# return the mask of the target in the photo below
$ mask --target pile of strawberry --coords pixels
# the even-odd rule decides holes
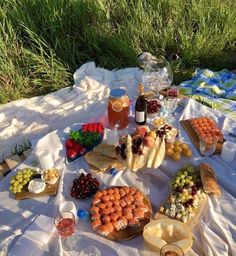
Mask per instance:
[[[100,123],[84,123],[79,131],[71,131],[67,140],[65,144],[66,148],[66,153],[69,160],[73,160],[85,154],[89,149],[91,150],[93,146],[96,146],[96,144],[102,137],[104,129],[102,124]]]

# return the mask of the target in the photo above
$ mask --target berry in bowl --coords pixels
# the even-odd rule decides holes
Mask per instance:
[[[43,172],[41,175],[42,180],[46,183],[50,185],[54,185],[58,180],[60,175],[60,173],[58,169],[52,168],[53,169],[49,169],[44,171]]]
[[[147,101],[147,114],[150,115],[155,115],[160,111],[161,107],[161,102],[159,100],[155,99],[151,99]]]

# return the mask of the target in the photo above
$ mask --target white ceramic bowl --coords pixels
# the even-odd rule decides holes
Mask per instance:
[[[46,183],[50,185],[54,185],[58,180],[60,176],[60,172],[59,170],[55,168],[50,168],[52,169],[45,170],[41,173],[41,179]],[[50,176],[50,174],[51,170],[56,170],[58,174],[58,176],[53,178],[51,174]],[[48,179],[47,177],[48,175]],[[49,177],[51,176],[51,178]]]

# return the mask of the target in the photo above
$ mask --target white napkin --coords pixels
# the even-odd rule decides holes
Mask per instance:
[[[54,219],[44,215],[39,215],[35,220],[29,227],[25,232],[23,236],[20,237],[12,249],[9,254],[9,256],[23,256],[28,255],[26,256],[44,255],[46,250],[47,252],[48,250],[48,244],[50,240],[51,235],[54,228]]]
[[[63,145],[62,145],[60,137],[58,136],[58,132],[56,131],[52,131],[46,135],[41,139],[38,141],[34,148],[34,154],[37,155],[38,155],[40,151],[47,150],[52,154],[53,160],[55,164],[60,157],[59,152],[63,149]]]

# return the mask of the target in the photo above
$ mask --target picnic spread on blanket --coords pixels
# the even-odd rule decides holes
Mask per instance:
[[[151,59],[152,63],[143,70],[136,67],[110,71],[96,66],[94,62],[85,63],[74,74],[74,88],[65,88],[51,94],[12,102],[1,106],[0,120],[1,154],[8,155],[15,144],[19,144],[26,139],[30,141],[32,149],[23,162],[18,165],[0,181],[0,255],[18,256],[25,255],[138,255],[146,256],[159,255],[165,256],[198,255],[236,255],[236,221],[235,217],[236,203],[236,125],[235,116],[236,75],[226,70],[215,72],[208,70],[197,70],[192,80],[184,82],[179,86],[171,86],[173,76],[167,62],[159,64],[156,59]],[[215,103],[213,109],[197,102],[194,98],[199,95],[207,101]],[[190,97],[178,97],[183,93]]]

